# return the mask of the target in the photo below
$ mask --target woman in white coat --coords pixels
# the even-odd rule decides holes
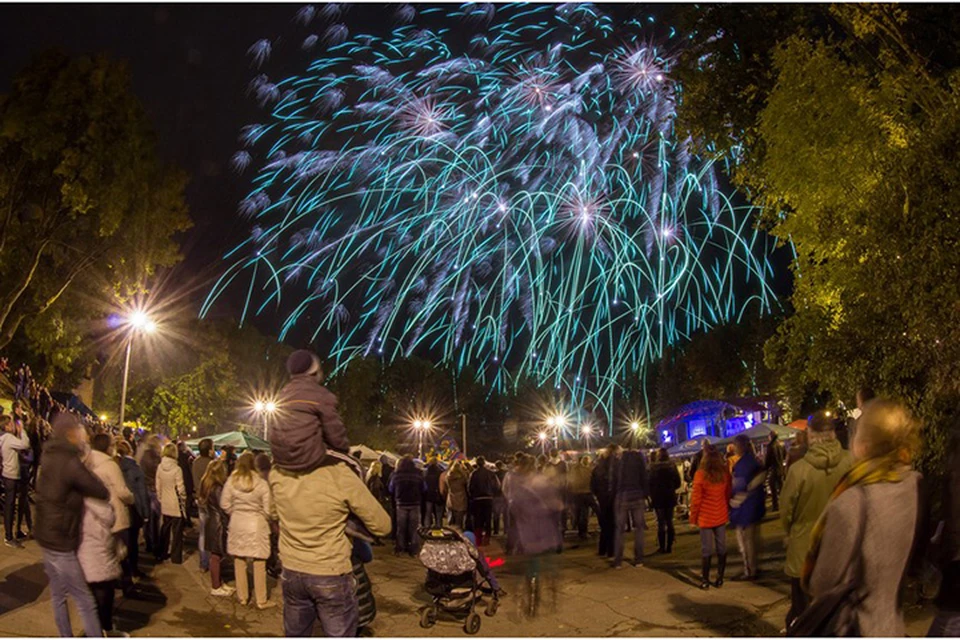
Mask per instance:
[[[276,602],[268,600],[266,577],[266,561],[270,555],[270,521],[273,516],[273,508],[269,486],[255,470],[253,453],[245,452],[237,460],[235,469],[226,482],[221,495],[221,507],[230,517],[227,539],[227,552],[234,557],[237,595],[240,602],[245,605],[249,600],[248,562],[252,560],[256,605],[260,610],[276,606]]]
[[[112,530],[116,523],[116,518],[110,502],[85,497],[81,540],[77,555],[82,571],[96,602],[98,615],[102,628],[108,635],[112,635],[113,627],[112,621],[116,584],[122,573],[121,565],[122,551]]]
[[[160,534],[158,561],[162,562],[168,558],[175,564],[182,564],[183,534],[183,505],[185,504],[186,496],[183,474],[177,460],[178,451],[175,444],[169,443],[163,448],[161,461],[156,473],[156,491],[161,506],[162,522]]]

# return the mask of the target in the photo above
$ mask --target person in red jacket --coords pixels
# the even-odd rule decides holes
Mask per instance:
[[[718,572],[714,587],[722,587],[727,557],[726,546],[726,527],[729,518],[728,505],[732,492],[731,476],[723,459],[713,445],[706,447],[703,460],[694,477],[690,514],[690,522],[700,529],[702,556],[702,580],[700,586],[703,590],[710,587],[710,574],[713,553],[718,556]]]

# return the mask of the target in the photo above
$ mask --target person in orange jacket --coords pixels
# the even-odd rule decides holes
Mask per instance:
[[[718,556],[718,569],[717,578],[713,585],[720,588],[723,584],[727,558],[726,545],[726,528],[729,518],[728,506],[732,493],[731,477],[724,460],[716,448],[710,444],[704,452],[704,458],[694,477],[689,521],[700,529],[702,557],[702,580],[700,586],[703,590],[710,587],[710,575],[713,553]]]

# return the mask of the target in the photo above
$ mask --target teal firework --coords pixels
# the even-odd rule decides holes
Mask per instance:
[[[249,239],[226,256],[225,272],[212,291],[203,312],[229,287],[241,287],[247,297],[243,315],[269,313],[282,316],[281,336],[307,333],[340,367],[355,357],[374,356],[387,361],[416,354],[472,371],[492,389],[504,389],[525,376],[611,415],[620,388],[637,380],[666,347],[700,330],[770,309],[768,240],[753,228],[750,209],[734,205],[718,184],[718,157],[703,158],[673,127],[679,88],[670,76],[678,36],[646,18],[614,19],[594,5],[572,5],[466,5],[460,8],[393,6],[393,29],[380,34],[350,32],[344,6],[307,7],[297,14],[298,36],[258,41],[249,52],[257,74],[248,90],[264,111],[261,123],[244,127],[234,168],[257,173],[239,211],[253,227]],[[264,71],[282,68],[289,76],[274,81]]]

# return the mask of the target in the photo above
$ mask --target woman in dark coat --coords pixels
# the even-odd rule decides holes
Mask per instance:
[[[656,462],[651,466],[649,479],[652,506],[656,514],[658,529],[659,553],[672,553],[672,548],[675,538],[675,529],[673,519],[675,509],[677,505],[677,490],[682,486],[681,477],[676,465],[670,459],[666,448],[660,448],[657,453]]]
[[[206,549],[210,556],[211,595],[228,597],[235,593],[235,589],[221,581],[221,562],[226,553],[226,541],[229,517],[221,506],[220,497],[228,475],[224,460],[213,460],[208,465],[201,482],[198,497],[200,508],[207,511],[206,523],[204,532]]]
[[[753,447],[748,437],[742,434],[737,436],[734,442],[739,458],[733,468],[732,479],[732,497],[730,503],[730,521],[735,527],[738,544],[744,563],[744,573],[737,580],[755,580],[758,572],[757,562],[760,544],[759,525],[765,514],[765,496],[764,489],[766,472],[756,457]]]
[[[612,558],[614,554],[614,529],[615,525],[614,502],[616,488],[612,473],[617,451],[616,445],[612,445],[599,454],[591,476],[591,490],[596,499],[598,512],[598,522],[600,530],[598,556]]]

